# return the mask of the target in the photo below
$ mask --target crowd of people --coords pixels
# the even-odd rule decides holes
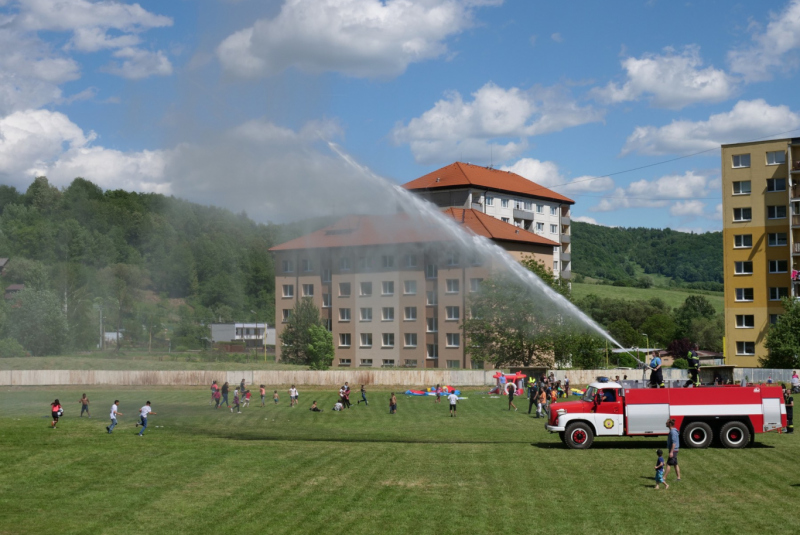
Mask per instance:
[[[536,418],[545,417],[549,417],[549,412],[550,404],[555,402],[560,398],[569,396],[570,390],[569,378],[565,377],[563,381],[557,380],[552,372],[548,376],[542,374],[538,380],[533,377],[528,377],[527,392],[527,396],[529,400],[528,415],[536,406]],[[506,390],[509,394],[509,411],[513,404],[513,394],[511,391],[514,384],[510,383]]]

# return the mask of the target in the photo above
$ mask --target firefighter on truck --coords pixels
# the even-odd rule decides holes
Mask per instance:
[[[688,352],[687,356],[688,366],[688,370],[690,377],[687,381],[684,386],[687,387],[691,386],[698,387],[700,386],[699,372],[700,368],[700,362],[697,351],[698,351],[698,345],[694,344],[692,348]]]

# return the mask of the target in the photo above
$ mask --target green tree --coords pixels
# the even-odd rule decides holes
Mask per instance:
[[[309,365],[312,370],[326,370],[330,368],[334,358],[334,350],[332,333],[324,327],[320,325],[312,325],[309,329],[309,333],[310,342],[307,347],[306,351]]]
[[[716,313],[714,308],[707,298],[701,295],[690,295],[684,302],[675,312],[675,320],[679,330],[678,336],[684,337],[689,337],[690,335],[692,321],[698,318],[712,318]]]
[[[281,359],[287,362],[301,364],[309,364],[310,359],[307,348],[312,345],[311,330],[312,326],[321,326],[319,309],[314,304],[310,296],[297,301],[281,334]]]
[[[626,347],[638,347],[644,345],[646,339],[624,319],[618,319],[609,326],[608,331],[609,333],[617,342]]]
[[[641,332],[647,334],[651,345],[655,347],[665,348],[675,337],[677,325],[671,316],[667,314],[654,314],[646,319],[640,327]]]
[[[35,356],[54,355],[62,353],[67,345],[68,339],[68,330],[67,323],[60,299],[52,292],[48,290],[39,290],[26,288],[19,293],[9,315],[9,334]]]
[[[57,187],[50,185],[46,177],[42,176],[35,178],[33,183],[31,184],[26,192],[25,197],[27,203],[42,212],[49,212],[56,208],[61,197],[61,193]]]
[[[117,352],[121,346],[121,339],[120,334],[123,322],[133,315],[135,310],[135,304],[139,297],[140,292],[146,281],[145,274],[141,268],[137,266],[124,264],[115,264],[104,269],[100,273],[107,299],[114,305],[113,309],[117,335]]]
[[[554,345],[553,349],[555,361],[558,365],[581,369],[597,369],[604,363],[604,339],[596,335],[582,331],[575,325],[564,325],[553,333]]]
[[[561,278],[557,278],[551,269],[547,267],[543,261],[536,260],[533,256],[524,257],[520,262],[525,268],[537,275],[540,279],[557,292],[566,298],[570,298],[570,291],[568,283]]]
[[[765,346],[768,351],[767,356],[759,359],[762,367],[777,368],[800,368],[800,301],[789,298],[783,298],[784,314],[780,315],[777,322],[770,327],[766,337]]]
[[[0,358],[17,358],[26,357],[27,353],[23,347],[13,338],[7,338],[3,339],[0,339]]]
[[[689,338],[693,341],[698,344],[699,348],[717,352],[721,352],[723,348],[722,342],[725,332],[724,317],[721,315],[717,315],[711,318],[702,317],[693,319],[690,325],[689,334]]]

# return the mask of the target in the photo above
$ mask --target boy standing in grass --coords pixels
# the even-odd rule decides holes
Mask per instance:
[[[279,400],[279,395],[277,390],[275,390],[273,394],[273,398],[274,404],[278,404]]]
[[[84,393],[79,401],[81,404],[81,410],[80,417],[83,417],[82,416],[85,411],[90,419],[91,416],[89,410],[89,401],[86,394]]]
[[[298,392],[294,385],[293,384],[289,391],[290,399],[290,407],[292,407],[296,405],[297,404]]]
[[[265,385],[261,384],[263,385],[260,385],[260,389],[261,407],[265,407]]]
[[[456,417],[456,413],[458,397],[452,389],[447,397],[449,402],[450,408],[450,417]]]
[[[397,400],[394,392],[391,393],[390,402],[390,414],[396,414],[397,408]]]
[[[668,489],[669,487],[664,478],[664,474],[665,464],[663,457],[663,452],[660,448],[657,451],[657,463],[655,467],[656,473],[656,482],[655,489],[658,490],[661,483],[664,483],[665,489]]]
[[[122,416],[122,413],[118,413],[118,406],[119,400],[115,400],[111,408],[110,413],[110,417],[111,421],[110,425],[106,427],[108,434],[111,434],[114,428],[117,424],[117,415]]]

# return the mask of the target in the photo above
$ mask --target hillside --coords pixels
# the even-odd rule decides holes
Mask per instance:
[[[573,272],[582,276],[613,281],[629,280],[644,275],[667,278],[678,283],[694,283],[695,287],[702,283],[723,283],[723,252],[721,231],[702,234],[692,234],[666,229],[632,228],[614,228],[580,222],[572,222]]]

